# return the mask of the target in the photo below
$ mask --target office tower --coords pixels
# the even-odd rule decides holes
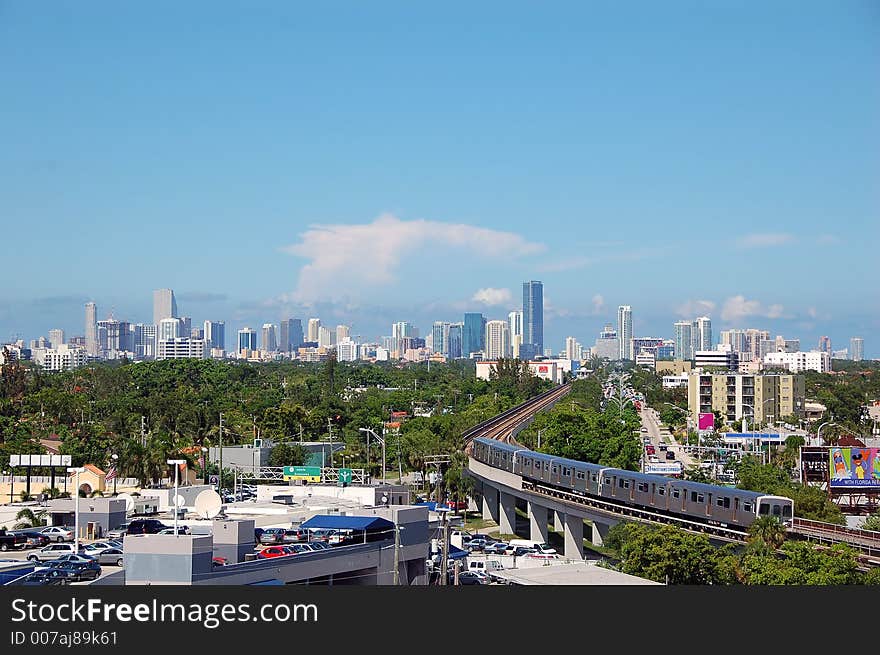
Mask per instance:
[[[630,306],[626,305],[622,305],[618,307],[618,327],[617,331],[619,343],[619,360],[633,360],[632,345],[632,311]]]
[[[742,330],[732,329],[719,332],[721,346],[728,346],[732,352],[743,353],[751,352],[747,346],[747,334]]]
[[[541,281],[523,282],[522,323],[522,339],[521,352],[530,359],[543,353],[543,285]]]
[[[769,340],[770,336],[768,331],[751,328],[746,330],[745,329],[746,345],[746,349],[750,354],[752,360],[761,359],[766,352],[762,353],[762,341]]]
[[[863,338],[859,337],[852,337],[850,341],[850,349],[849,347],[850,356],[852,361],[861,361],[864,359],[863,346]]]
[[[190,338],[198,340],[204,340],[204,328],[191,328],[190,333]]]
[[[678,361],[689,361],[693,359],[694,355],[692,334],[693,326],[691,321],[679,321],[674,324],[674,358]]]
[[[619,344],[616,331],[612,324],[606,324],[600,334],[592,350],[593,356],[610,360],[616,360],[619,355]]]
[[[102,320],[97,322],[97,329],[99,348],[106,353],[133,352],[134,350],[133,340],[129,323],[124,321],[120,321],[113,319]]]
[[[135,324],[130,327],[131,340],[133,350],[137,359],[150,359],[156,357],[157,347],[157,326],[150,324]]]
[[[159,325],[162,320],[166,318],[175,318],[178,316],[176,300],[172,289],[159,289],[153,291],[153,323]]]
[[[523,312],[520,310],[516,310],[509,312],[508,316],[509,330],[512,341],[516,335],[522,336],[523,332]]]
[[[442,354],[449,357],[449,331],[451,323],[443,321],[435,321],[432,326],[432,346],[433,352]]]
[[[826,336],[822,336],[819,338],[818,351],[832,354],[832,345],[830,337]]]
[[[64,344],[64,329],[51,329],[48,334],[49,341],[51,345],[51,348],[56,349],[61,345]]]
[[[192,328],[192,321],[191,317],[178,317],[181,323],[181,327],[180,329],[182,338],[191,334]]]
[[[473,352],[482,352],[485,347],[485,330],[486,320],[481,313],[465,313],[464,317],[462,333],[462,357],[469,358]]]
[[[493,359],[504,358],[509,356],[509,323],[505,320],[491,320],[486,322],[485,349],[485,359]]]
[[[274,324],[270,323],[265,323],[262,327],[262,338],[261,342],[262,350],[269,352],[276,352],[277,350],[276,333]]]
[[[204,323],[204,330],[203,334],[209,350],[214,349],[218,349],[225,350],[225,321],[214,321],[206,320]]]
[[[462,341],[463,339],[463,323],[453,323],[449,325],[448,334],[448,345],[447,358],[456,359],[463,357]]]
[[[85,303],[85,331],[86,351],[89,356],[96,357],[98,354],[98,347],[96,325],[96,304],[92,302]]]
[[[329,348],[334,345],[334,333],[328,328],[324,326],[320,326],[318,330],[318,343],[319,347]]]
[[[319,342],[319,329],[321,325],[321,320],[318,318],[309,318],[307,327],[308,333],[308,342]]]
[[[707,351],[713,350],[713,346],[711,318],[704,316],[694,320],[692,330],[692,338],[694,341],[694,350]]]
[[[257,350],[257,331],[249,327],[246,327],[238,331],[238,353],[240,354],[242,350],[246,350],[253,351]]]
[[[293,319],[288,319],[288,324],[290,349],[295,351],[305,342],[304,338],[301,319]]]
[[[580,345],[574,337],[567,337],[565,341],[565,351],[567,359],[579,361],[580,359]]]
[[[184,335],[181,330],[182,326],[179,318],[164,318],[159,321],[157,328],[157,340],[163,340],[167,341],[183,337]]]
[[[335,343],[338,344],[346,339],[350,339],[351,327],[344,325],[337,325],[335,331]]]
[[[156,360],[175,359],[207,359],[210,354],[207,347],[207,342],[202,339],[194,339],[187,337],[182,337],[168,340],[158,340]]]

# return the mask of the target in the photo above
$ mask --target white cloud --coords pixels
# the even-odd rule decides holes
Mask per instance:
[[[477,302],[490,306],[506,304],[512,302],[512,292],[508,289],[482,288],[477,291],[473,296],[471,300]]]
[[[817,316],[817,311],[815,307],[809,307],[807,310],[807,315],[812,318],[816,318]]]
[[[605,307],[605,302],[603,296],[600,294],[595,294],[592,299],[593,310],[593,314],[597,315],[602,313]]]
[[[788,233],[755,233],[739,238],[737,242],[740,247],[747,248],[755,248],[779,246],[790,242],[794,240],[794,236]]]
[[[284,247],[282,251],[310,260],[300,270],[296,288],[289,297],[299,302],[321,299],[336,299],[343,293],[353,296],[369,288],[394,283],[397,269],[403,256],[412,254],[429,245],[433,249],[442,248],[451,252],[472,251],[483,257],[517,257],[543,252],[546,248],[543,244],[529,242],[519,235],[463,224],[446,223],[421,219],[406,221],[389,214],[383,214],[371,223],[354,225],[313,225],[299,237],[301,242]]]
[[[716,307],[716,303],[709,300],[689,300],[676,308],[676,313],[680,316],[686,318],[692,318],[711,314]]]
[[[723,305],[721,313],[721,317],[723,321],[735,322],[753,316],[757,316],[771,319],[782,318],[784,314],[784,307],[779,304],[773,304],[765,308],[758,300],[748,300],[742,295],[737,295],[726,299]]]

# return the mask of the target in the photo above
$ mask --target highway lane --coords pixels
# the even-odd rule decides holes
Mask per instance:
[[[684,447],[677,444],[671,434],[665,429],[661,430],[661,424],[657,412],[652,408],[644,406],[639,413],[643,427],[647,428],[647,432],[641,431],[642,437],[647,436],[654,445],[661,463],[670,461],[665,459],[665,453],[660,451],[659,446],[662,444],[666,445],[668,450],[673,452],[678,460],[683,464],[685,470],[690,466],[700,464],[689,453],[685,452]]]

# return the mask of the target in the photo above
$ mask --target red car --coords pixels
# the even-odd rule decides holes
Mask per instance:
[[[257,557],[262,559],[287,556],[293,554],[287,547],[281,546],[270,546],[263,549],[258,553]]]
[[[212,565],[215,566],[224,566],[228,565],[228,561],[227,558],[223,557],[213,557],[212,560]]]

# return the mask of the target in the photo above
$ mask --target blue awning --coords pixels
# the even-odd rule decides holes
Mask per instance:
[[[450,545],[449,553],[448,557],[453,560],[462,559],[468,555],[468,551],[463,550],[456,547],[452,545]]]
[[[315,515],[300,525],[299,527],[306,529],[316,528],[321,529],[352,530],[384,530],[393,529],[395,524],[381,517],[359,516],[325,515]]]

